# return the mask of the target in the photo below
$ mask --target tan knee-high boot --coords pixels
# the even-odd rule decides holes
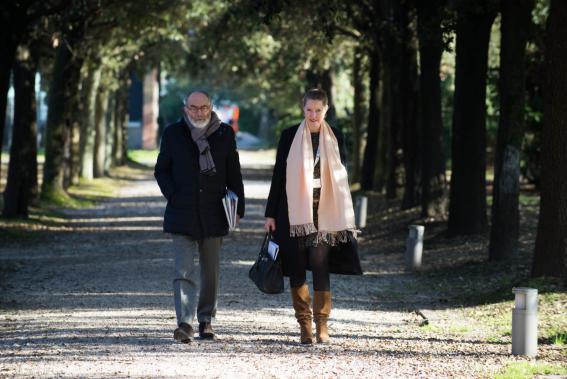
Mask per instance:
[[[308,286],[306,284],[295,288],[291,288],[292,301],[295,312],[295,316],[300,326],[300,342],[303,344],[309,344],[313,343],[312,326],[312,320],[311,301]]]
[[[313,311],[316,328],[316,338],[318,343],[328,343],[330,339],[329,336],[327,323],[331,310],[331,291],[314,291],[313,307]]]

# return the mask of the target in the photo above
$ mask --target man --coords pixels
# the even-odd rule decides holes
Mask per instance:
[[[244,193],[238,153],[236,149],[235,134],[230,126],[221,122],[212,108],[210,97],[205,91],[192,91],[186,98],[183,118],[164,129],[154,174],[161,191],[167,200],[164,218],[164,232],[171,233],[175,258],[174,297],[178,327],[174,332],[174,339],[180,342],[190,342],[193,337],[192,324],[196,309],[199,326],[199,336],[203,339],[214,339],[211,321],[216,312],[219,277],[219,254],[223,238],[229,231],[222,200],[227,188],[231,190],[238,196],[237,223],[244,214]],[[197,251],[199,257],[200,275],[195,270]],[[197,305],[197,280],[200,276],[200,291]]]

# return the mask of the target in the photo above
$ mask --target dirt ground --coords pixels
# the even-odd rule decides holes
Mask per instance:
[[[502,285],[502,267],[489,268],[479,263],[485,260],[486,242],[482,237],[449,241],[443,236],[442,225],[433,223],[427,227],[423,273],[404,272],[404,253],[407,225],[417,219],[416,210],[400,212],[395,203],[381,203],[378,195],[370,206],[369,226],[362,235],[360,253],[365,275],[360,277],[332,276],[333,306],[330,323],[331,345],[301,346],[288,290],[282,295],[266,295],[259,292],[246,275],[261,245],[264,207],[269,186],[269,164],[274,155],[242,155],[247,200],[246,215],[239,229],[225,238],[221,258],[221,285],[217,318],[212,322],[218,337],[212,342],[196,340],[188,344],[177,344],[171,336],[176,325],[172,291],[173,256],[169,237],[161,231],[162,217],[165,204],[150,170],[131,170],[119,175],[122,185],[118,194],[85,209],[61,209],[33,232],[8,229],[12,238],[1,238],[0,253],[0,377],[138,377],[367,378],[491,377],[509,363],[537,361],[529,358],[511,356],[508,316],[503,315],[504,323],[491,323],[492,312],[502,312],[480,304],[472,292]],[[545,344],[540,346],[538,361],[562,365],[567,363],[563,346]],[[527,238],[522,248],[530,250],[533,239]],[[516,276],[511,274],[508,278],[513,285]],[[472,301],[462,302],[463,294]]]

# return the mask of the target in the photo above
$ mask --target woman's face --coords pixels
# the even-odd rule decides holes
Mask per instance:
[[[329,106],[324,105],[321,100],[316,100],[308,99],[305,104],[303,108],[305,120],[309,127],[316,128],[320,127],[321,123],[325,117],[328,107]]]

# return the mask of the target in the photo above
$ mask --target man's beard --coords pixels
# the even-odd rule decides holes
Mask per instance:
[[[189,115],[189,119],[193,126],[194,126],[197,128],[201,129],[207,126],[209,123],[211,119],[211,115],[209,115],[209,116],[206,120],[200,121],[195,120],[191,117]]]

